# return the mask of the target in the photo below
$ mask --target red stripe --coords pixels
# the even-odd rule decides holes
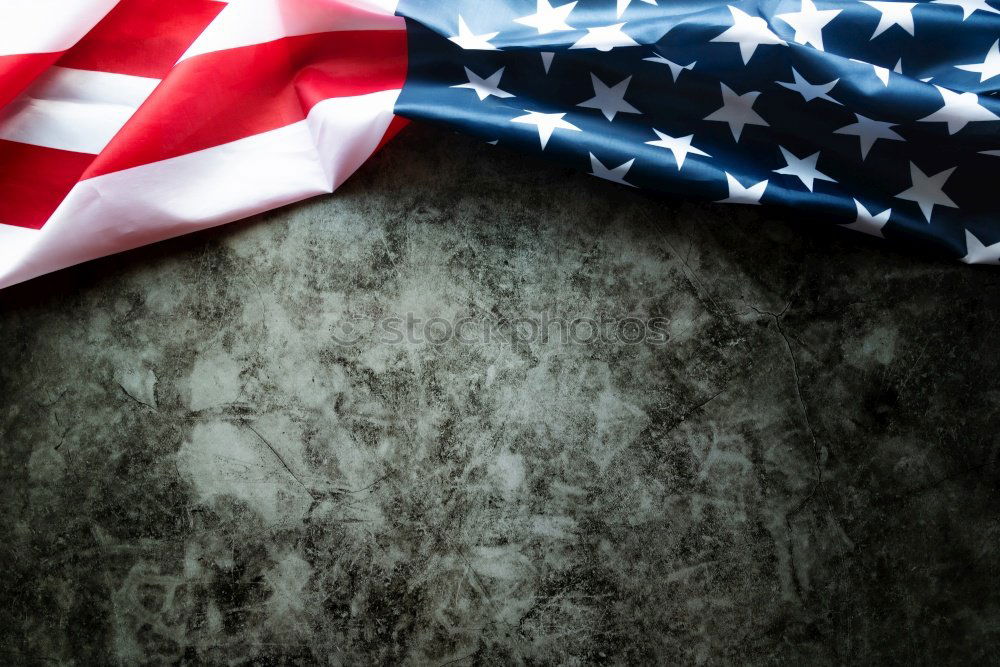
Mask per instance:
[[[163,78],[196,38],[224,7],[224,3],[211,0],[123,0],[60,60],[59,65],[66,67],[158,78]]]
[[[37,77],[42,73],[60,57],[61,53],[45,53],[41,54],[29,54],[0,56],[0,109],[20,93]]]
[[[0,223],[37,229],[42,227],[94,158],[93,155],[72,152],[0,140]]]
[[[320,100],[402,88],[407,68],[406,32],[402,30],[386,31],[346,31],[285,38],[271,42],[200,55],[178,64],[86,172],[85,178],[182,155],[282,127],[303,120],[310,109]]]

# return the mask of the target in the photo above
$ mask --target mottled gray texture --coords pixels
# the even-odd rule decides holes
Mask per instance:
[[[429,128],[411,128],[336,194],[235,225],[72,269],[0,293],[0,416],[3,663],[444,664],[627,662],[793,664],[995,662],[1000,634],[998,451],[1000,272],[937,262],[759,209],[666,202]],[[488,342],[390,345],[367,336],[353,348],[334,344],[338,320],[409,312],[425,317],[456,314],[668,317],[669,345],[521,343],[514,337]]]

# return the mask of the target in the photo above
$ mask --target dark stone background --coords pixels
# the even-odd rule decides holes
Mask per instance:
[[[689,664],[996,663],[1000,633],[998,451],[1000,272],[929,259],[805,220],[777,220],[772,210],[661,201],[434,129],[414,126],[366,166],[339,193],[217,230],[77,267],[0,293],[0,544],[0,663],[412,664],[650,662]],[[369,325],[375,318],[409,312],[421,316],[665,317],[670,321],[668,345],[526,341],[514,335],[473,343],[380,343]],[[338,322],[359,317],[360,344],[337,346]]]

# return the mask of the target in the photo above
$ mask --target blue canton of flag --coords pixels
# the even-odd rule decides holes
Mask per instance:
[[[802,213],[880,238],[909,241],[972,263],[1000,263],[1000,229],[994,188],[1000,187],[1000,9],[988,0],[879,1],[751,0],[729,3],[690,0],[401,0],[396,13],[407,18],[410,73],[395,110],[401,115],[446,123],[491,142],[543,154],[622,185],[717,202],[790,205]]]

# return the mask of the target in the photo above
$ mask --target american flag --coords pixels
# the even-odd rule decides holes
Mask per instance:
[[[315,195],[332,192],[410,119],[443,123],[493,143],[549,157],[623,186],[708,201],[793,207],[806,224],[830,224],[879,238],[925,247],[968,263],[1000,263],[1000,218],[993,188],[1000,185],[1000,9],[995,0],[882,1],[764,0],[329,0],[5,0],[0,6],[0,287],[83,261],[233,220]]]

